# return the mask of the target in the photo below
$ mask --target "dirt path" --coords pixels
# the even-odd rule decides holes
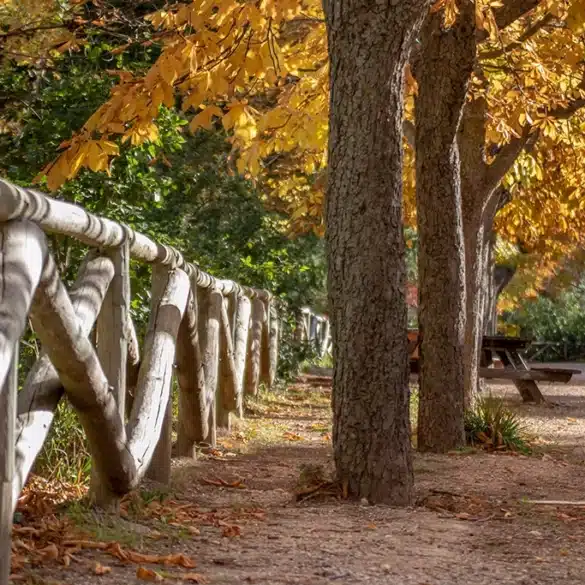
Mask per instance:
[[[124,505],[126,520],[108,524],[77,504],[60,516],[89,532],[94,540],[119,542],[124,549],[159,555],[182,554],[196,562],[196,568],[163,567],[145,562],[122,562],[113,554],[89,549],[75,552],[68,567],[63,566],[63,552],[68,546],[63,537],[58,542],[57,560],[48,559],[32,567],[28,562],[17,575],[27,577],[29,583],[77,583],[113,585],[142,582],[135,577],[138,566],[154,569],[169,582],[206,582],[219,585],[250,583],[261,585],[387,584],[446,585],[585,583],[585,508],[533,506],[526,499],[585,500],[585,441],[585,387],[543,387],[544,393],[563,405],[554,408],[522,406],[510,386],[492,386],[493,391],[504,394],[539,438],[534,456],[493,455],[482,453],[415,457],[417,505],[408,511],[341,501],[331,498],[296,503],[293,493],[302,468],[318,465],[331,468],[328,389],[300,389],[253,404],[254,413],[241,428],[222,440],[222,448],[195,462],[176,460],[171,493],[166,500],[158,501],[156,490],[145,491]],[[96,563],[111,570],[102,576],[96,575]],[[144,578],[158,579],[153,573],[143,573]]]

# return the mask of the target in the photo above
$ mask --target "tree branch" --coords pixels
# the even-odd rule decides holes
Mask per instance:
[[[567,106],[563,106],[555,108],[547,112],[547,116],[552,117],[559,120],[564,119],[568,119],[579,110],[585,106],[585,98],[579,98],[569,102]]]
[[[522,46],[523,43],[534,35],[553,20],[553,15],[549,13],[528,27],[517,39],[506,46],[496,50],[488,51],[481,53],[480,56],[483,59],[495,59]]]
[[[533,141],[538,138],[538,132],[531,132],[532,127],[527,125],[524,129],[523,133],[520,137],[514,138],[500,150],[492,164],[486,169],[485,184],[489,187],[490,191],[498,185],[512,166],[524,148]]]
[[[494,11],[495,18],[498,29],[502,30],[538,6],[541,0],[505,0],[504,6]]]

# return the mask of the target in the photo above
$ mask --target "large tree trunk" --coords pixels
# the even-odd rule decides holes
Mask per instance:
[[[487,268],[485,238],[485,223],[474,214],[465,217],[464,226],[466,266],[466,319],[464,365],[464,376],[465,406],[469,409],[478,390],[478,376],[479,360],[483,327],[483,316],[485,299],[486,273]]]
[[[464,2],[455,25],[449,30],[444,30],[442,11],[429,15],[421,33],[421,46],[414,63],[414,73],[418,83],[418,92],[415,98],[416,135],[416,190],[419,245],[419,330],[421,335],[420,358],[420,383],[418,429],[418,449],[439,452],[450,450],[464,445],[464,380],[463,361],[465,326],[465,266],[461,204],[461,184],[459,151],[457,135],[476,52],[473,2]]]
[[[334,374],[333,406],[334,414],[333,445],[337,474],[348,493],[376,502],[402,505],[411,503],[413,482],[409,428],[409,407],[404,245],[402,230],[402,147],[403,75],[410,48],[430,3],[425,0],[382,1],[374,5],[366,0],[325,0],[325,8],[330,57],[330,124],[327,203],[326,209],[329,295],[333,332]]]

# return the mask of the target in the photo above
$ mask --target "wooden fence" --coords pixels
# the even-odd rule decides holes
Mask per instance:
[[[330,332],[330,323],[328,317],[324,315],[314,313],[312,309],[305,307],[300,310],[297,318],[296,329],[297,340],[301,342],[307,342],[313,345],[321,358],[332,354],[332,342]]]
[[[278,352],[278,321],[271,293],[212,277],[171,247],[161,245],[126,226],[91,214],[79,207],[0,180],[0,585],[8,584],[12,519],[19,494],[50,429],[58,403],[65,394],[75,409],[87,436],[93,464],[91,493],[98,506],[115,507],[120,497],[137,486],[145,474],[164,483],[169,481],[171,461],[171,383],[175,374],[179,390],[177,455],[194,457],[196,443],[216,444],[216,427],[229,428],[231,415],[243,416],[243,394],[256,395],[260,382],[269,386],[274,382]],[[150,317],[144,341],[140,347],[129,310],[131,298],[129,274],[129,258],[152,264],[152,280]],[[74,286],[66,290],[47,242],[45,232],[67,235],[90,246]],[[18,344],[29,322],[42,345],[42,352],[18,392]]]

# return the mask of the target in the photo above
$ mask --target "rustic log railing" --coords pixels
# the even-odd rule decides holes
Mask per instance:
[[[80,207],[0,180],[0,585],[8,584],[10,565],[10,536],[14,509],[21,490],[50,429],[59,402],[65,394],[76,411],[87,436],[93,463],[91,493],[97,505],[113,507],[121,496],[138,485],[145,474],[164,483],[169,480],[171,464],[171,378],[176,375],[179,391],[179,409],[177,454],[194,458],[196,443],[215,444],[217,427],[229,428],[231,415],[243,416],[243,394],[257,394],[260,382],[269,386],[274,382],[278,352],[278,321],[271,293],[210,276],[171,247],[161,245],[126,226],[91,214]],[[151,313],[141,353],[130,313],[129,259],[152,263]],[[67,291],[48,246],[45,232],[69,236],[91,246],[74,285]],[[18,346],[29,319],[43,350],[18,392]]]
[[[330,332],[330,323],[328,317],[313,312],[311,308],[306,307],[301,309],[298,315],[296,324],[297,340],[301,342],[307,342],[313,344],[318,353],[322,358],[332,353],[332,342]]]

